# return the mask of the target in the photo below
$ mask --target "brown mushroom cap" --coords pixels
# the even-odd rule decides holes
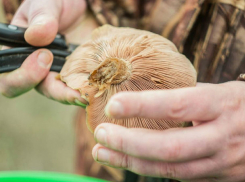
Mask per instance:
[[[111,96],[122,91],[137,91],[148,90],[171,89],[185,87],[195,86],[196,82],[196,71],[188,59],[177,51],[177,49],[173,43],[161,36],[150,32],[131,28],[117,28],[109,25],[105,25],[93,31],[91,39],[84,44],[78,47],[68,58],[60,74],[60,79],[70,87],[80,91],[82,97],[87,100],[89,104],[86,109],[87,113],[87,127],[93,132],[100,123],[112,123],[128,127],[155,129],[159,130],[176,127],[180,127],[182,123],[168,120],[140,118],[139,117],[124,119],[115,119],[109,118],[104,114],[104,109]]]

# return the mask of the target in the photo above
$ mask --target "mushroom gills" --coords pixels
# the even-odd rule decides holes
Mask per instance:
[[[95,128],[101,123],[112,123],[131,128],[144,128],[161,130],[176,127],[182,127],[181,122],[159,119],[151,119],[138,117],[123,119],[115,119],[107,117],[103,111],[110,98],[116,93],[126,91],[133,91],[174,89],[186,87],[192,87],[196,85],[196,71],[188,59],[183,55],[178,52],[174,44],[170,41],[159,35],[147,31],[130,28],[119,28],[108,25],[105,25],[94,30],[90,40],[80,46],[69,56],[60,74],[60,79],[73,89],[80,91],[82,97],[90,103],[86,106],[87,116],[87,125],[90,131],[94,132]]]

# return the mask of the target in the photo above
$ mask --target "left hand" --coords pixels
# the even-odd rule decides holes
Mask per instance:
[[[22,27],[28,27],[25,33],[25,40],[30,44],[34,46],[45,46],[51,43],[54,39],[58,31],[59,32],[65,35],[68,42],[79,44],[82,42],[86,41],[93,29],[97,27],[97,23],[95,19],[90,16],[87,12],[87,4],[85,0],[25,0],[21,5],[15,15],[11,23],[12,24]],[[82,98],[80,92],[69,87],[64,83],[56,78],[58,73],[49,71],[53,61],[53,55],[48,49],[39,49],[30,55],[23,63],[20,68],[8,73],[0,74],[0,93],[9,98],[13,98],[23,94],[34,88],[40,93],[49,98],[65,104],[71,104],[83,107],[85,107],[87,102]]]
[[[238,182],[245,181],[245,83],[236,81],[223,84],[199,84],[195,87],[170,90],[166,90],[135,92],[120,93],[113,96],[106,107],[106,113],[111,117],[119,118],[134,117],[142,117],[156,119],[166,119],[180,121],[193,121],[194,126],[187,128],[177,128],[160,131],[144,129],[128,129],[121,126],[110,124],[102,124],[97,127],[95,131],[95,138],[99,143],[94,148],[92,153],[95,160],[103,164],[114,167],[126,169],[142,175],[157,177],[163,177],[175,179],[182,181],[195,182]]]

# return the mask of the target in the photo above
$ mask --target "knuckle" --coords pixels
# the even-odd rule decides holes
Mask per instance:
[[[38,74],[38,72],[35,72],[31,74],[27,74],[25,78],[19,78],[22,80],[27,80],[25,81],[29,83],[29,85],[33,85],[34,86],[38,84],[39,82],[40,84],[40,81],[44,78],[40,77],[42,78],[39,77],[42,75]]]
[[[241,107],[242,103],[243,102],[241,97],[234,97],[231,99],[227,99],[227,100],[224,104],[224,109],[227,110],[236,111]]]
[[[122,158],[120,166],[123,168],[127,169],[132,170],[132,161],[131,161],[129,156],[125,154],[124,154]]]
[[[37,71],[33,72],[29,72],[25,69],[20,68],[20,69],[15,70],[15,75],[16,75],[14,80],[13,83],[10,84],[15,86],[18,85],[19,85],[26,88],[32,88],[36,85],[42,80],[40,79]]]
[[[183,118],[184,114],[186,100],[181,97],[176,97],[175,101],[169,105],[169,109],[167,113],[167,117],[168,117],[172,119],[179,119]]]
[[[100,128],[106,128],[107,132],[107,134],[105,140],[107,144],[107,146],[109,146],[118,151],[127,153],[127,143],[128,143],[123,135],[122,136],[123,132],[120,127],[119,129],[118,127],[120,126],[112,125],[109,123],[102,123],[100,126]]]
[[[30,11],[30,17],[29,15],[30,21],[29,19],[30,22],[34,20],[34,18],[39,17],[37,16],[45,15],[45,10],[43,6],[37,6],[36,3],[30,3],[31,5],[32,11]],[[32,1],[34,0],[30,0],[30,2]]]
[[[161,163],[160,162],[159,166],[158,170],[159,169],[158,173],[159,173],[158,175],[162,177],[170,178],[173,179],[171,178],[175,178],[179,177],[177,175],[177,171],[175,165],[170,163]]]
[[[229,141],[228,145],[227,143],[227,149],[228,147],[230,151],[239,151],[237,152],[236,153],[236,155],[232,155],[234,156],[226,159],[227,160],[222,160],[224,165],[222,166],[227,166],[229,167],[239,165],[245,161],[244,152],[244,151],[240,152],[239,149],[243,144],[244,142],[240,140],[244,140],[240,138],[235,138],[237,139],[233,139],[233,141]],[[229,152],[228,155],[230,155]]]
[[[116,138],[118,138],[118,149],[122,152],[126,152],[126,147],[127,149],[126,145],[126,142],[124,142],[124,138],[120,136]]]
[[[178,159],[182,151],[182,145],[178,140],[174,140],[168,143],[170,144],[167,145],[164,158],[166,159],[164,160],[168,160],[170,161]]]
[[[137,105],[136,109],[137,107],[137,109],[133,116],[141,116],[143,114],[144,116],[144,105],[140,102],[138,102]],[[130,110],[131,110],[131,109],[130,108]],[[129,110],[129,112],[130,112],[130,111]]]
[[[243,104],[243,100],[244,92],[243,93],[242,89],[231,89],[228,85],[222,85],[222,84],[218,86],[222,87],[220,88],[224,90],[222,96],[226,98],[224,100],[223,98],[222,107],[223,105],[223,110],[228,110],[235,111],[239,109],[242,105]],[[235,88],[237,88],[237,85],[233,83],[234,87]]]

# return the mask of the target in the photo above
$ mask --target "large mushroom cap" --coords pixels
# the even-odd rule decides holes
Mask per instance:
[[[80,91],[82,97],[87,100],[89,104],[86,109],[87,113],[87,127],[93,132],[97,125],[104,122],[118,124],[127,127],[137,127],[153,129],[164,129],[181,126],[180,122],[169,121],[157,119],[156,120],[143,118],[113,119],[106,116],[103,110],[111,96],[122,91],[138,91],[147,90],[168,89],[195,86],[196,82],[196,72],[194,68],[187,58],[178,52],[174,44],[161,36],[150,32],[131,28],[118,28],[107,25],[105,25],[93,31],[91,39],[84,44],[78,47],[68,58],[60,74],[61,80],[65,82],[69,87]]]

